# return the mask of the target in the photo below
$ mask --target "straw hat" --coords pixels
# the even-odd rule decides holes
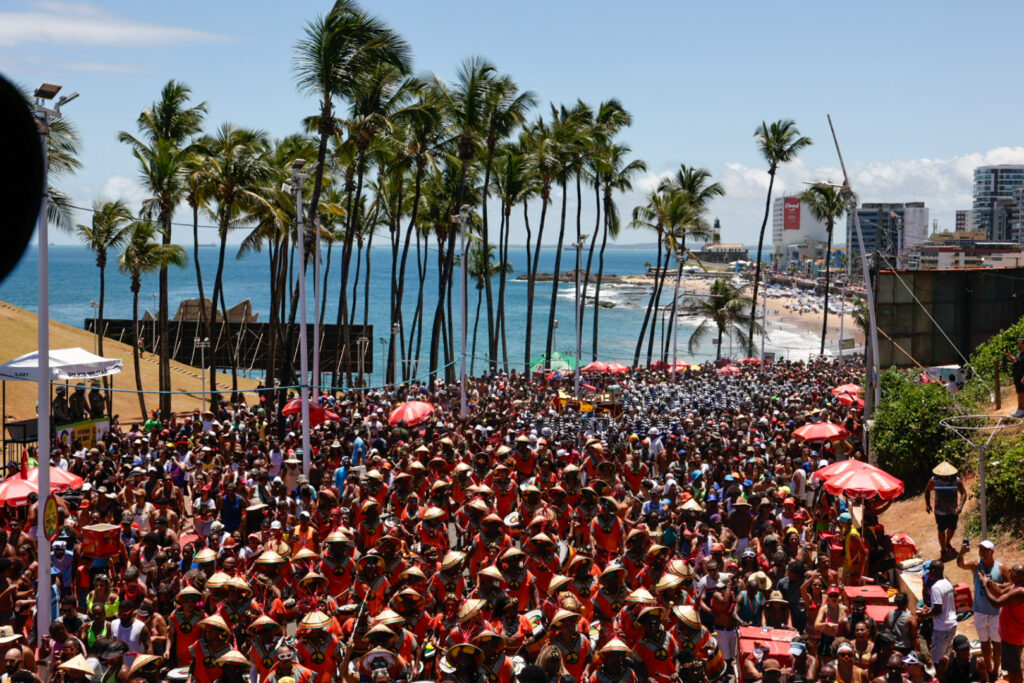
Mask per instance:
[[[506,638],[490,629],[486,629],[472,638],[471,643],[478,646],[481,646],[486,643],[492,641],[498,641],[500,645],[499,647],[499,651],[505,649],[507,642]]]
[[[525,553],[524,553],[518,548],[514,546],[510,546],[501,556],[500,560],[510,560],[518,558],[525,557]]]
[[[327,544],[332,543],[345,543],[348,539],[340,531],[336,530],[330,533],[324,540],[323,543]]]
[[[701,625],[700,619],[696,609],[691,605],[677,605],[672,608],[672,612],[677,619],[686,626],[695,629],[699,628]]]
[[[502,520],[496,513],[492,513],[483,518],[482,524],[490,524],[492,523],[501,525]]]
[[[682,584],[682,578],[676,574],[668,573],[664,573],[655,586],[655,593],[659,593],[671,590],[676,588]]]
[[[639,624],[650,618],[655,618],[660,621],[665,619],[667,613],[665,608],[659,605],[652,605],[644,608],[635,619],[635,623]]]
[[[379,502],[373,499],[371,499],[364,502],[361,507],[361,510],[364,514],[372,509],[378,509],[381,507]]]
[[[428,521],[441,518],[444,514],[443,510],[435,506],[430,506],[423,514],[423,520]]]
[[[392,652],[384,648],[377,647],[372,649],[360,658],[359,663],[359,670],[367,675],[375,669],[383,667],[390,668],[398,662],[398,657]],[[279,683],[284,683],[284,679],[279,679]]]
[[[627,595],[626,602],[632,604],[637,604],[652,605],[656,603],[654,596],[647,590],[641,587],[636,589]]]
[[[405,588],[394,596],[393,596],[391,601],[392,603],[401,602],[406,600],[410,600],[416,603],[417,607],[422,606],[425,600],[423,596],[418,592],[411,588]]]
[[[932,471],[934,475],[942,477],[947,477],[956,475],[958,472],[957,468],[947,461],[944,460],[937,465]]]
[[[321,611],[317,610],[304,616],[299,625],[299,628],[311,630],[317,630],[326,628],[331,622],[331,617]]]
[[[382,567],[384,564],[383,558],[378,554],[374,552],[371,552],[361,556],[356,562],[357,570],[361,571],[368,566]]]
[[[325,576],[319,573],[314,571],[310,571],[303,576],[300,580],[300,584],[304,585],[310,582],[317,581],[321,581],[326,582],[327,580]]]
[[[741,496],[733,503],[733,507],[750,507],[749,501],[745,497]]]
[[[598,651],[600,655],[619,654],[627,655],[628,656],[632,654],[632,650],[628,645],[618,638],[613,638],[604,645]]]
[[[446,571],[452,569],[464,562],[466,558],[465,553],[458,551],[448,551],[441,560],[440,571]]]
[[[759,590],[769,591],[773,585],[772,580],[762,571],[752,573],[748,578],[747,582],[756,584]]]
[[[589,556],[578,554],[573,557],[567,568],[569,572],[573,571],[580,565],[585,565],[588,569],[593,566],[593,561]]]
[[[272,550],[266,550],[256,559],[255,564],[260,565],[267,565],[282,564],[286,561],[279,553]]]
[[[659,544],[653,544],[647,551],[645,555],[645,562],[649,562],[661,555],[666,554],[670,552],[668,548]]]
[[[235,577],[230,577],[226,583],[226,587],[239,590],[250,595],[252,590],[248,582],[242,576],[233,576]]]
[[[380,613],[373,618],[373,623],[378,624],[383,624],[387,626],[398,625],[404,623],[404,618],[392,609],[388,608],[384,608]]]
[[[0,645],[7,645],[23,638],[23,635],[15,632],[12,626],[8,625],[0,626]]]
[[[251,664],[250,660],[244,655],[236,649],[232,649],[219,657],[216,661],[216,665],[219,667],[223,667],[229,665],[234,665],[243,666],[248,668]],[[139,662],[137,658],[136,663]]]
[[[400,578],[408,580],[417,580],[426,581],[427,577],[418,566],[413,565],[408,567],[401,572]]]
[[[613,563],[606,566],[601,572],[599,578],[603,579],[611,575],[618,573],[625,573],[628,571],[622,565]]]
[[[690,564],[681,558],[676,558],[669,563],[667,570],[668,571],[678,576],[684,580],[689,579],[693,579],[695,576],[694,570]]]
[[[459,623],[464,623],[480,613],[487,601],[480,599],[466,599],[459,608],[457,616]]]
[[[549,594],[553,596],[557,594],[558,589],[573,581],[570,577],[556,574],[551,577],[548,590]]]
[[[694,499],[692,498],[688,500],[681,506],[682,510],[687,511],[699,512],[703,511],[703,507]]]
[[[582,617],[579,613],[560,608],[551,619],[551,627],[557,627],[567,620],[575,620]]]
[[[320,555],[308,548],[304,547],[297,551],[291,560],[298,561],[309,559],[319,559]]]
[[[273,619],[265,615],[261,615],[250,624],[247,629],[248,633],[253,634],[262,630],[281,630],[282,627]]]
[[[202,598],[202,593],[194,588],[190,586],[185,586],[175,597],[175,601],[180,602],[182,598],[193,597],[197,599],[197,600]]]
[[[483,656],[483,651],[477,646],[470,643],[463,643],[456,645],[449,649],[445,656],[446,661],[448,665],[454,667],[458,658],[464,654],[472,654],[478,665],[482,662]]]
[[[539,533],[529,538],[529,543],[536,545],[547,544],[554,545],[554,541],[545,533]]]
[[[216,552],[209,548],[203,548],[197,552],[193,559],[197,563],[201,564],[215,561],[217,557]]]
[[[788,601],[784,597],[781,591],[775,590],[771,592],[767,603],[775,603],[784,604],[788,605]]]
[[[498,568],[492,564],[478,571],[478,577],[485,577],[500,581],[504,581],[505,579]]]
[[[231,630],[224,618],[218,614],[217,614],[204,618],[197,624],[202,627],[207,627],[216,628],[229,633],[231,632]]]
[[[64,671],[75,671],[80,672],[88,676],[95,676],[95,672],[83,655],[79,654],[59,665],[57,668]],[[137,660],[143,658],[140,655]],[[135,671],[134,665],[131,671]],[[160,659],[158,656],[156,659]]]
[[[218,571],[211,575],[206,581],[205,586],[209,589],[215,589],[225,587],[228,583],[231,577],[224,572]]]

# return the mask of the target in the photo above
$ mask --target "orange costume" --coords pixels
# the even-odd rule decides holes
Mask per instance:
[[[229,645],[216,652],[212,650],[205,639],[199,639],[190,648],[193,659],[191,666],[191,679],[197,683],[213,683],[221,677],[222,669],[216,665],[216,661],[231,649]]]
[[[329,636],[326,645],[320,648],[307,639],[301,639],[297,641],[296,646],[299,661],[315,673],[317,681],[329,681],[336,680],[336,673],[339,663],[337,658],[338,642],[334,636]]]
[[[196,624],[203,618],[204,614],[197,612],[190,617],[186,615],[179,609],[175,609],[170,618],[171,626],[174,632],[175,648],[175,655],[178,666],[189,666],[192,662],[192,646],[198,641],[201,634],[200,629],[196,629]]]

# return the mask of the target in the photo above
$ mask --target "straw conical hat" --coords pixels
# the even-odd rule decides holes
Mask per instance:
[[[567,576],[555,574],[550,580],[548,591],[550,595],[555,595],[557,590],[566,584],[571,583],[572,579]]]
[[[252,663],[242,653],[235,649],[231,649],[219,657],[216,661],[216,666],[223,667],[226,665],[237,665],[249,667]]]
[[[460,551],[448,551],[445,555],[442,560],[440,567],[440,571],[446,571],[455,567],[462,563],[465,559],[465,554]]]
[[[694,578],[695,574],[693,569],[688,562],[680,558],[676,558],[669,563],[667,570],[685,580]]]
[[[373,618],[373,622],[383,624],[388,626],[400,624],[404,622],[404,618],[393,610],[389,608],[385,608],[377,615]]]
[[[273,619],[265,615],[261,615],[248,626],[247,631],[251,634],[264,629],[281,630],[282,627]]]
[[[478,573],[478,577],[482,576],[499,581],[504,581],[504,577],[496,566],[491,565],[481,569]]]
[[[947,477],[956,475],[958,472],[957,468],[947,461],[941,461],[932,471],[934,475],[942,477]]]
[[[486,604],[486,601],[479,599],[466,599],[459,608],[458,613],[458,621],[462,623],[467,621],[479,613]]]
[[[300,580],[300,584],[305,584],[309,582],[316,581],[322,581],[326,582],[327,580],[325,576],[319,573],[314,571],[310,571],[303,576]]]
[[[649,591],[644,588],[638,588],[627,595],[626,600],[627,603],[636,604],[643,604],[650,605],[655,603],[656,601],[654,597]]]
[[[427,508],[423,515],[423,519],[427,521],[441,518],[444,514],[444,511],[439,508],[435,506],[432,506]]]
[[[258,565],[263,565],[280,564],[285,562],[284,558],[278,553],[273,550],[265,550],[254,563]]]
[[[308,559],[319,559],[319,554],[309,549],[304,547],[297,551],[292,558],[294,561],[298,561]]]
[[[613,563],[608,565],[602,570],[599,578],[604,578],[613,574],[618,573],[626,573],[627,570],[622,565]]]
[[[674,589],[675,588],[682,584],[682,578],[677,575],[670,573],[664,573],[655,586],[655,592],[659,593]]]
[[[213,574],[207,579],[205,584],[208,589],[215,589],[225,587],[228,583],[231,577],[224,572],[218,571]]]
[[[496,640],[500,643],[500,649],[504,649],[507,643],[506,638],[490,629],[486,629],[472,638],[471,641],[474,645],[480,646],[489,641]]]
[[[666,613],[666,609],[659,605],[647,606],[640,612],[635,621],[639,623],[643,621],[649,617],[653,617],[659,620],[664,620]]]
[[[88,676],[95,676],[95,672],[83,655],[80,654],[73,657],[67,661],[61,664],[57,667],[59,670],[72,671],[77,671],[85,674]]]
[[[631,648],[618,638],[613,638],[599,649],[599,654],[603,655],[612,654],[623,654],[628,655],[632,654]]]
[[[203,548],[197,552],[193,559],[197,563],[204,563],[216,561],[217,556],[216,552],[208,548]]]
[[[230,628],[224,618],[218,614],[216,614],[205,618],[198,622],[198,626],[217,628],[226,632],[230,632]]]
[[[186,586],[175,596],[175,600],[178,601],[185,597],[194,597],[197,599],[202,599],[202,593],[194,588],[190,586]]]
[[[400,577],[407,580],[412,579],[422,580],[426,581],[427,577],[419,567],[414,565],[407,568],[401,572]]]
[[[314,630],[326,628],[331,622],[331,618],[326,614],[318,610],[310,613],[304,616],[299,625],[300,628]]]
[[[139,654],[134,660],[128,674],[130,679],[138,672],[140,672],[148,666],[152,666],[155,670],[163,664],[163,657],[149,654]],[[247,666],[250,662],[243,657]]]
[[[566,620],[574,620],[582,617],[579,613],[564,609],[559,609],[551,619],[551,626],[556,627]]]
[[[478,664],[482,661],[483,653],[479,647],[470,643],[463,643],[455,645],[449,649],[445,656],[446,661],[449,666],[454,666],[459,656],[463,654],[470,654],[475,658]]]
[[[394,642],[397,638],[397,634],[385,624],[381,623],[377,623],[366,632],[367,638],[378,635],[387,637],[389,643]]]
[[[695,629],[701,626],[700,618],[695,608],[690,605],[677,605],[672,608],[672,612],[680,622],[689,627]]]

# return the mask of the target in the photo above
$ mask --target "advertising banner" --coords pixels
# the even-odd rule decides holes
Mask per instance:
[[[786,197],[784,200],[784,230],[798,230],[800,227],[800,220],[801,202],[798,197]]]
[[[110,427],[108,418],[93,419],[61,426],[56,429],[57,442],[71,446],[78,439],[84,447],[91,448],[109,432]]]

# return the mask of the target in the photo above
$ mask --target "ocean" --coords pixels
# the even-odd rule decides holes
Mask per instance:
[[[92,252],[80,245],[51,245],[50,250],[50,318],[81,328],[94,313],[90,302],[99,298],[99,272]],[[599,360],[630,364],[650,291],[647,287],[602,284],[601,300],[615,305],[600,311]],[[374,372],[370,380],[375,385],[381,381],[381,337],[388,336],[389,325],[391,249],[374,247],[370,260],[370,311],[363,312],[363,286],[366,276],[365,257],[360,274],[360,290],[353,323],[367,322],[374,326]],[[248,298],[261,322],[269,319],[269,259],[266,253],[249,253],[237,259],[237,248],[229,245],[224,274],[225,298],[229,307]],[[521,368],[525,332],[527,284],[514,278],[526,271],[525,247],[510,247],[512,273],[507,279],[506,314],[510,362]],[[0,285],[0,299],[35,313],[38,307],[37,249],[30,245],[18,266]],[[561,280],[556,299],[556,349],[570,355],[575,345],[575,282]],[[791,358],[805,358],[817,345],[816,337],[784,324],[773,326],[764,349]],[[655,248],[607,248],[604,273],[611,275],[643,275],[656,258]],[[116,255],[111,255],[107,269],[105,317],[130,319],[132,302],[128,277],[117,271]],[[551,282],[536,283],[531,358],[542,356],[545,347],[551,291]],[[189,266],[171,270],[169,297],[172,317],[180,301],[199,296],[191,247],[187,247]],[[429,355],[430,318],[436,303],[436,251],[431,251],[425,283],[425,304],[428,320],[420,353],[422,375]],[[714,358],[711,337],[694,355],[687,352],[687,341],[700,320],[680,316],[679,357],[695,364]],[[406,324],[412,324],[418,284],[414,248],[410,249],[404,308]],[[199,251],[205,294],[211,296],[218,255],[217,246],[201,246]],[[335,248],[327,294],[327,323],[335,320],[338,298],[340,249]],[[486,370],[486,296],[480,316],[476,353],[468,362],[475,374]],[[145,310],[155,310],[158,277],[154,274],[143,279],[140,297],[140,318]],[[582,357],[586,363],[591,359],[592,306],[586,306],[582,339]],[[468,346],[472,345],[478,291],[470,278]],[[541,250],[539,272],[552,273],[557,249],[547,246]],[[561,271],[575,269],[575,250],[568,248],[563,252]],[[312,267],[307,286],[309,321],[313,319]],[[453,301],[456,333],[458,337],[459,295],[457,278]],[[671,303],[672,290],[670,278],[660,303]],[[350,293],[356,260],[354,254],[348,286]],[[660,326],[654,354],[660,349]],[[723,343],[723,355],[729,355],[728,342]],[[497,298],[497,277],[492,290]],[[596,272],[597,253],[592,266]]]

